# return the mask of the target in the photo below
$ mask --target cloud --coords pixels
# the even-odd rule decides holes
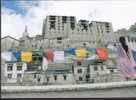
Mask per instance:
[[[31,36],[33,36],[37,34],[41,34],[42,33],[42,29],[43,19],[48,15],[59,15],[76,16],[77,20],[82,19],[86,19],[90,21],[94,20],[99,21],[107,21],[112,22],[114,30],[114,31],[118,29],[124,28],[128,28],[128,27],[136,22],[136,14],[134,11],[135,8],[136,10],[136,2],[134,1],[131,2],[127,1],[70,1],[57,1],[59,2],[53,1],[40,1],[36,2],[20,2],[20,4],[19,4],[21,8],[26,10],[25,16],[20,13],[17,13],[14,11],[10,9],[2,7],[2,37],[8,35],[10,35],[16,38],[18,38],[22,36],[22,32],[24,31],[25,24],[26,25],[28,26],[28,30]]]

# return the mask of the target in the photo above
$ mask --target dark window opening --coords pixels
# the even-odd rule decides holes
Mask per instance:
[[[86,43],[83,43],[83,46],[86,46]]]
[[[55,74],[54,76],[54,80],[57,80],[57,76]]]
[[[22,70],[22,66],[20,65],[17,66],[17,71],[21,71]]]
[[[78,73],[82,73],[82,69],[78,69]]]
[[[36,61],[36,57],[33,57],[33,61]]]
[[[108,28],[109,27],[109,23],[107,23],[104,25]]]
[[[64,16],[62,18],[62,23],[66,23],[67,18],[68,17]]]
[[[74,30],[75,28],[75,23],[71,23],[71,29]]]
[[[42,57],[39,57],[39,61],[42,61]]]
[[[87,31],[88,29],[87,30],[87,25],[85,24],[80,24],[83,26],[82,31],[85,30]]]
[[[107,24],[106,22],[105,26],[107,30],[106,32],[110,32],[109,27],[110,27],[108,22]]]
[[[57,18],[54,16],[50,16],[49,19],[51,20],[55,20]]]
[[[79,77],[79,81],[82,81],[83,80],[82,77]]]
[[[38,78],[38,82],[40,82],[40,78]]]
[[[50,25],[50,29],[53,29],[51,28],[55,29],[55,23],[53,21]]]
[[[66,75],[63,75],[65,81],[66,79],[67,81],[67,79]]]
[[[110,71],[110,72],[114,72],[112,68]]]
[[[91,77],[88,75],[86,75],[86,79],[89,79]]]
[[[62,37],[58,37],[57,40],[62,40]]]
[[[70,17],[70,21],[75,21],[75,18],[74,17]]]
[[[13,69],[13,65],[8,65],[7,68],[8,71],[12,71]]]
[[[89,75],[86,75],[86,80],[88,83],[90,76]]]
[[[50,21],[50,25],[55,25],[55,21]]]
[[[80,66],[81,66],[81,62],[77,62],[77,65]]]

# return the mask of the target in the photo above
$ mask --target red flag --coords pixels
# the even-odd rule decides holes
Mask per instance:
[[[108,50],[105,48],[97,48],[96,51],[98,55],[101,60],[107,60],[108,58]]]

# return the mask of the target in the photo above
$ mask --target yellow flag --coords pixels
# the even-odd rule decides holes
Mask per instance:
[[[32,61],[32,52],[22,52],[21,55],[21,60],[24,62],[28,62]]]
[[[76,49],[76,56],[79,57],[86,57],[87,55],[87,51],[83,49]]]

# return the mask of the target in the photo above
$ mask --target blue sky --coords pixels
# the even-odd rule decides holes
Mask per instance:
[[[3,0],[2,3],[2,7],[3,7],[14,10],[16,13],[21,13],[23,15],[27,12],[19,6],[19,2],[20,4],[19,0],[15,1],[17,0]]]
[[[24,1],[25,1],[25,0],[20,0],[21,1],[17,0],[3,0],[2,3],[2,7],[3,7],[14,10],[15,12],[25,16],[25,15],[27,12],[26,8],[25,10],[24,8],[25,7],[21,6],[21,3]],[[32,5],[37,6],[38,6],[38,1],[34,0],[30,0],[28,1],[26,0],[28,2],[27,3],[32,6]]]
[[[2,37],[3,37],[7,35],[11,35],[12,33],[12,36],[17,38],[21,37],[23,32],[24,32],[24,28],[27,24],[30,36],[32,36],[43,33],[42,32],[42,27],[43,21],[46,17],[48,15],[57,15],[76,16],[76,17],[77,20],[84,19],[91,21],[103,21],[112,22],[113,27],[114,31],[124,28],[128,29],[130,26],[136,22],[136,13],[134,12],[136,8],[136,0],[131,0],[131,2],[126,0],[110,0],[112,1],[106,0],[95,0],[97,1],[92,0],[88,1],[88,0],[83,1],[79,0],[81,1],[74,0],[76,1],[51,1],[47,0],[47,1],[42,0],[40,1],[32,0],[30,1],[24,0],[18,1],[20,0],[3,0],[2,3],[2,29]]]

